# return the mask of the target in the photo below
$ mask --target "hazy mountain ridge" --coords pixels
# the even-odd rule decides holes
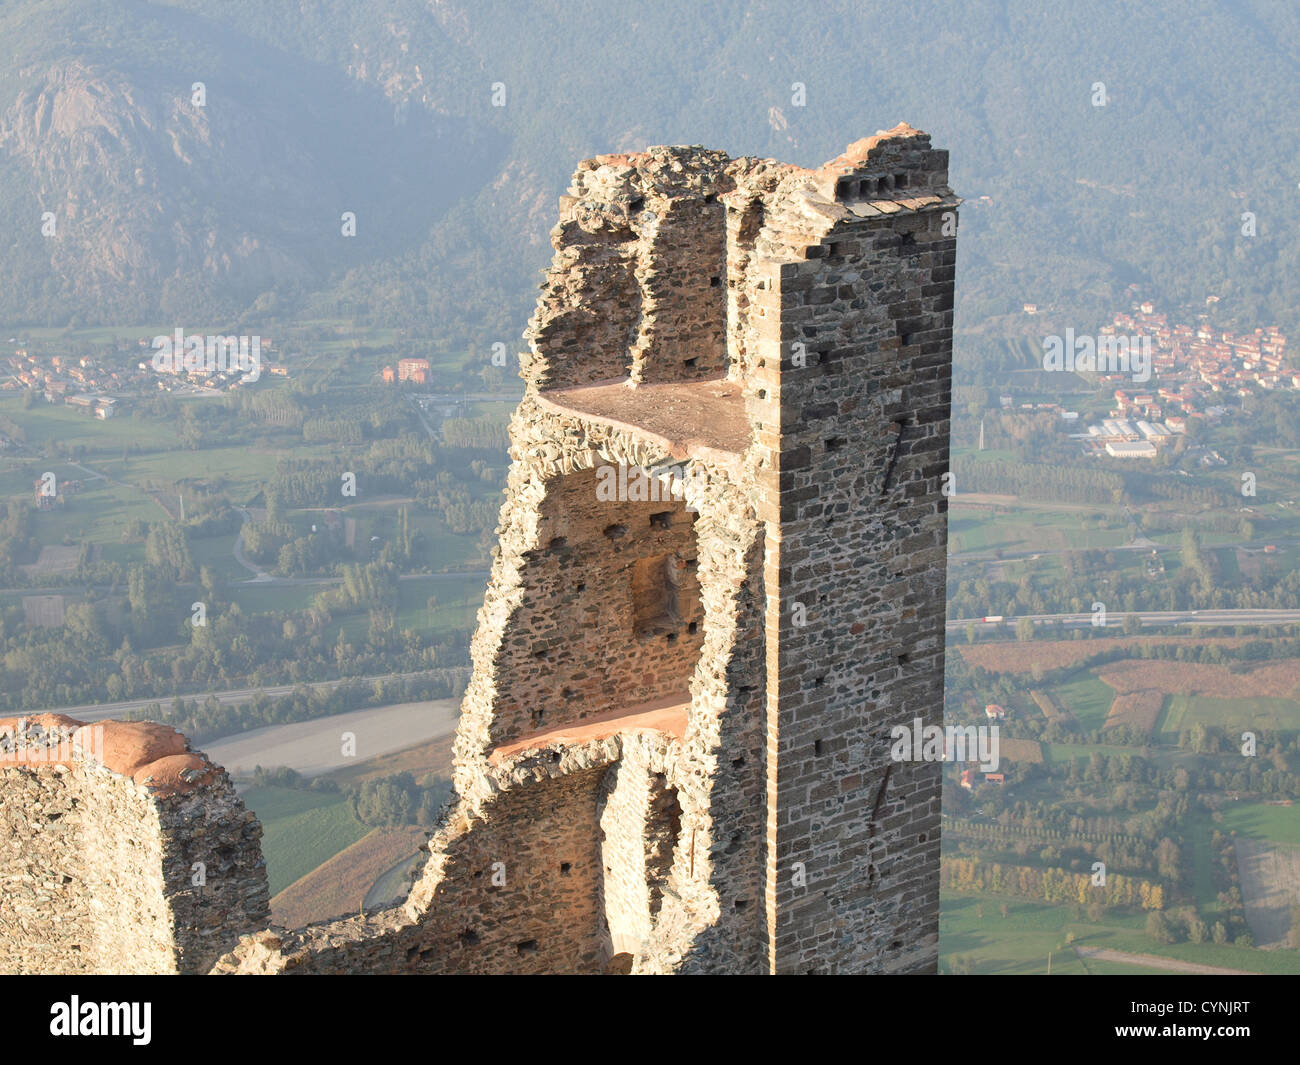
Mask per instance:
[[[113,53],[71,45],[68,58],[22,68],[18,96],[0,114],[0,179],[6,192],[0,207],[12,229],[15,250],[0,269],[15,273],[15,285],[0,286],[0,315],[24,319],[35,282],[45,299],[87,319],[129,320],[158,315],[230,315],[269,290],[316,287],[356,265],[401,253],[415,244],[450,204],[491,177],[502,139],[468,122],[417,108],[397,110],[383,91],[329,68],[244,38],[218,33],[207,38],[216,60],[181,64],[139,62],[141,48]],[[180,35],[158,23],[148,39],[168,55]],[[357,214],[356,237],[342,235],[343,212]],[[45,211],[56,218],[53,236],[40,231]],[[202,81],[207,100],[196,105],[192,86]]]
[[[0,218],[15,252],[0,262],[0,317],[121,318],[194,307],[234,311],[273,289],[282,298],[319,290],[310,307],[412,326],[455,346],[511,339],[525,319],[553,205],[578,157],[651,143],[701,143],[815,166],[851,139],[905,118],[952,150],[952,184],[969,202],[963,218],[959,323],[1018,311],[1021,302],[1099,315],[1136,279],[1159,299],[1194,302],[1211,292],[1224,297],[1215,313],[1292,325],[1300,299],[1295,216],[1284,206],[1300,178],[1299,120],[1293,90],[1300,16],[1287,7],[1243,1],[1188,9],[1165,0],[1134,9],[1112,0],[1080,12],[1029,12],[1005,0],[909,7],[830,2],[814,11],[760,0],[722,0],[707,10],[671,1],[650,12],[602,4],[380,0],[358,7],[337,0],[295,8],[294,17],[250,0],[96,4],[64,0],[58,18],[5,18],[20,44],[19,76],[0,79]],[[39,211],[73,206],[86,224],[58,248],[38,236]],[[338,240],[340,211],[359,211],[356,241]],[[206,81],[210,104],[198,115],[188,102],[191,81]],[[108,9],[120,29],[106,37],[87,28]],[[1258,212],[1258,236],[1242,236],[1240,214]],[[1091,106],[1094,83],[1106,83],[1107,106]],[[81,126],[43,127],[47,110]],[[491,87],[506,85],[506,107],[491,106]],[[54,130],[67,128],[71,145],[50,144]]]

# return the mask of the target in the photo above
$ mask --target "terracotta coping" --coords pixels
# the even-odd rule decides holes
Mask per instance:
[[[36,725],[51,737],[49,743],[23,744],[18,751],[0,751],[0,768],[21,765],[37,768],[53,765],[72,766],[78,762],[99,761],[107,768],[148,788],[152,794],[162,796],[191,792],[213,780],[216,769],[202,754],[189,751],[186,736],[171,727],[158,723],[109,720],[89,724],[62,714],[35,714],[22,717],[0,719],[0,734],[19,735]]]
[[[689,694],[684,693],[591,716],[572,723],[541,730],[517,740],[498,746],[489,754],[489,761],[496,766],[522,752],[557,746],[573,746],[607,738],[622,733],[646,730],[659,731],[679,741],[684,740],[690,701]]]

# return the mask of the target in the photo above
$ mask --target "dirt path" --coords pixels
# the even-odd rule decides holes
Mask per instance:
[[[380,874],[365,895],[360,908],[364,911],[370,911],[388,906],[405,897],[408,889],[409,873],[414,866],[426,857],[416,844],[407,855]]]
[[[1129,953],[1110,949],[1075,947],[1076,954],[1083,959],[1091,958],[1101,961],[1106,961],[1191,974],[1208,975],[1259,975],[1248,971],[1212,966],[1153,955]]]

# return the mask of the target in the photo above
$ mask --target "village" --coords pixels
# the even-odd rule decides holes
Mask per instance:
[[[1259,328],[1248,334],[1212,330],[1204,321],[1196,325],[1171,322],[1148,301],[1138,305],[1131,313],[1116,313],[1112,324],[1102,329],[1102,335],[1132,333],[1153,338],[1155,386],[1142,389],[1114,387],[1111,417],[1088,427],[1087,450],[1124,458],[1155,458],[1160,448],[1187,429],[1189,421],[1218,421],[1231,407],[1243,404],[1259,390],[1300,388],[1300,374],[1283,368],[1287,338],[1274,326]],[[1106,388],[1123,382],[1124,374],[1102,376]]]
[[[63,404],[100,419],[112,418],[132,401],[159,393],[197,396],[227,393],[252,383],[241,369],[185,371],[178,362],[175,369],[156,370],[151,362],[151,338],[141,338],[133,345],[141,350],[138,358],[129,343],[120,342],[112,356],[104,354],[46,354],[15,338],[8,339],[13,351],[0,357],[0,366],[11,375],[0,383],[0,391],[37,391],[48,403]],[[271,375],[288,376],[284,365],[266,366]],[[261,349],[274,352],[274,341],[261,337]]]
[[[1149,301],[1141,301],[1128,312],[1115,313],[1112,322],[1099,330],[1101,337],[1149,337],[1152,353],[1152,380],[1136,387],[1126,372],[1102,373],[1096,378],[1101,388],[1112,392],[1113,404],[1106,417],[1072,436],[1082,442],[1086,455],[1152,459],[1196,423],[1216,423],[1234,410],[1249,410],[1248,400],[1260,391],[1300,389],[1300,372],[1284,367],[1287,337],[1275,326],[1262,327],[1245,334],[1211,328],[1207,315],[1200,315],[1197,324],[1173,323]],[[1079,413],[1052,402],[1019,403],[1019,410],[1057,412],[1066,423],[1078,423]],[[1203,458],[1204,465],[1219,465],[1222,460],[1209,451]],[[1000,396],[1003,409],[1015,407],[1013,395]],[[1024,314],[1039,314],[1037,304],[1024,304]]]

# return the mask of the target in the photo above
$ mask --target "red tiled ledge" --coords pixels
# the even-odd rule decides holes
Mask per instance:
[[[591,716],[572,723],[538,731],[515,741],[498,746],[489,755],[490,763],[497,765],[522,752],[558,746],[575,746],[610,737],[617,734],[645,730],[659,731],[679,741],[684,739],[690,700],[689,693],[680,693],[656,700]]]

